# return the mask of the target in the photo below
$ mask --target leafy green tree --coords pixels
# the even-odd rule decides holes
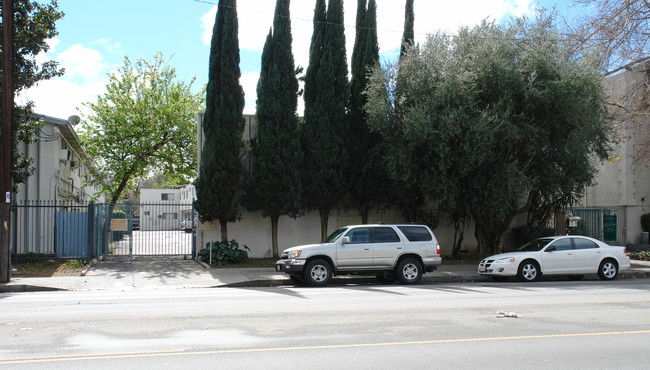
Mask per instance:
[[[55,61],[37,62],[35,57],[42,52],[46,52],[50,49],[46,41],[58,35],[54,24],[63,17],[64,13],[58,10],[58,2],[54,0],[48,3],[26,0],[13,0],[14,25],[13,37],[14,41],[12,60],[13,64],[13,93],[17,94],[34,86],[39,82],[63,75],[63,71]],[[36,139],[36,134],[40,125],[38,119],[34,118],[34,104],[29,101],[23,105],[14,104],[13,113],[13,135],[14,150],[12,150],[12,178],[14,185],[24,182],[33,172],[32,159],[25,157],[14,148],[17,143],[33,143]],[[0,35],[3,31],[3,25],[0,23]],[[0,37],[0,45],[4,41]],[[1,78],[4,71],[0,71]],[[0,97],[3,93],[0,89]],[[1,14],[4,9],[0,9]]]
[[[97,98],[97,102],[84,104],[92,111],[84,120],[80,139],[101,176],[87,180],[109,195],[111,204],[115,204],[125,191],[133,192],[137,184],[149,177],[151,173],[184,175],[187,179],[196,175],[196,115],[203,107],[203,92],[195,93],[191,91],[193,80],[189,84],[176,80],[176,73],[161,53],[157,53],[151,62],[139,58],[134,64],[126,57],[123,65],[117,72],[112,74],[106,87],[107,92]]]
[[[567,205],[580,196],[595,174],[593,158],[606,158],[608,153],[608,128],[597,64],[585,56],[573,54],[565,48],[550,17],[540,14],[535,20],[517,19],[507,26],[484,23],[471,29],[463,28],[456,36],[432,35],[421,49],[407,53],[399,65],[405,103],[402,115],[390,115],[395,101],[388,98],[396,71],[377,71],[371,79],[368,105],[372,127],[383,135],[390,135],[396,125],[402,127],[403,145],[388,157],[393,180],[399,182],[405,174],[418,184],[428,203],[451,212],[472,215],[480,254],[491,253],[501,248],[501,238],[516,214],[540,205],[560,207]],[[530,198],[538,199],[535,205]]]
[[[199,174],[195,182],[197,197],[195,207],[203,221],[218,220],[220,224],[222,241],[228,241],[227,223],[236,221],[240,217],[239,207],[243,184],[244,168],[242,162],[243,145],[242,136],[244,128],[243,110],[244,106],[244,93],[239,81],[241,76],[238,34],[238,21],[235,0],[220,0],[212,36],[209,66],[209,79],[207,87],[206,110],[203,120],[203,127],[205,140],[202,152]]]
[[[320,36],[316,32],[324,32],[319,63],[314,75],[305,80],[306,103],[305,110],[305,123],[303,127],[303,145],[304,161],[303,174],[304,204],[309,209],[318,209],[320,215],[322,240],[326,238],[328,220],[330,212],[346,194],[347,172],[349,157],[345,141],[349,131],[346,112],[349,95],[348,69],[345,48],[343,9],[342,0],[330,0],[327,8],[326,21],[323,28],[319,27],[314,29],[311,50],[313,54],[317,52],[318,44],[314,44],[314,40],[320,40]],[[310,55],[310,65],[307,72],[309,76],[312,62],[316,62]],[[317,2],[316,12],[320,9]],[[315,21],[319,14],[315,14]]]
[[[365,106],[367,99],[365,93],[369,73],[379,62],[379,50],[377,37],[376,4],[375,0],[359,0],[357,10],[356,37],[352,56],[349,111],[350,132],[348,146],[351,165],[349,169],[349,194],[350,202],[359,212],[363,223],[367,223],[369,211],[374,207],[378,207],[388,199],[390,187],[381,164],[380,138],[378,134],[370,132],[367,125]]]
[[[292,41],[289,4],[289,0],[277,0],[273,28],[269,33],[263,50],[261,71],[257,89],[257,126],[256,135],[251,144],[254,158],[251,176],[245,200],[250,210],[262,210],[264,216],[271,218],[273,254],[275,258],[279,258],[278,241],[278,220],[281,215],[297,216],[299,209],[300,187],[299,165],[301,160],[300,141],[296,112],[297,106],[298,82],[295,75],[294,60],[291,50]]]

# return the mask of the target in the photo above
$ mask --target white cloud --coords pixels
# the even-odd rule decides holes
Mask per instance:
[[[108,51],[112,53],[121,53],[122,45],[120,42],[114,42],[109,38],[101,38],[96,40],[95,39],[94,45],[95,44],[99,45],[103,47]]]
[[[87,112],[81,103],[96,101],[97,96],[104,92],[107,79],[107,73],[114,67],[104,62],[101,52],[87,48],[80,44],[76,44],[63,51],[54,57],[51,56],[53,48],[45,55],[39,54],[36,60],[42,61],[52,59],[58,62],[65,70],[64,76],[40,82],[34,87],[22,93],[18,98],[19,103],[28,100],[35,102],[35,111],[39,113],[62,118],[78,113],[78,109]]]
[[[245,97],[245,101],[244,114],[255,114],[256,108],[256,89],[260,74],[259,72],[250,72],[246,73],[242,73],[240,80],[240,84],[244,90]]]

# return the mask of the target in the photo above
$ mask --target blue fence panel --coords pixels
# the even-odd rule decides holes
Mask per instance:
[[[87,257],[88,235],[88,212],[64,212],[58,211],[56,215],[57,219],[57,257],[68,258],[82,258]]]

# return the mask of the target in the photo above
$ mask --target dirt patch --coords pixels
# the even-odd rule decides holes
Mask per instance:
[[[11,275],[15,277],[39,277],[62,276],[80,276],[84,266],[78,263],[71,261],[66,261],[49,260],[40,262],[22,263],[12,265],[12,270]]]

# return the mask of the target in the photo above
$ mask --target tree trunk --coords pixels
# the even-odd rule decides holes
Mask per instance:
[[[502,235],[507,231],[514,216],[510,216],[501,222],[489,220],[484,222],[478,217],[474,216],[475,224],[475,236],[478,242],[478,249],[479,255],[484,256],[502,251]]]
[[[219,220],[220,227],[221,231],[221,241],[226,242],[230,241],[228,239],[227,222],[225,221]]]
[[[368,220],[369,210],[367,207],[364,207],[358,211],[361,217],[361,224],[368,224]]]
[[[278,238],[278,223],[279,217],[278,215],[274,215],[269,218],[271,218],[272,230],[272,249],[273,257],[277,259],[279,259]]]
[[[464,238],[464,225],[463,225],[459,222],[455,222],[454,225],[455,226],[454,239],[452,253],[452,257],[457,258],[458,258],[462,247],[462,242]]]
[[[319,208],[319,211],[321,223],[321,242],[323,241],[327,238],[328,234],[328,222],[330,210],[329,208]]]

